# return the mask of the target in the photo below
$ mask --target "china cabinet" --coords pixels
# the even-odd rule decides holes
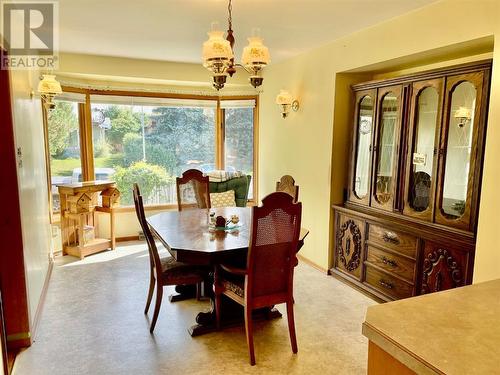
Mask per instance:
[[[473,267],[485,137],[491,61],[483,61],[400,77],[358,84],[353,86],[354,107],[349,172],[346,199],[343,205],[335,205],[334,262],[332,273],[381,300],[393,300],[447,289],[471,283]]]

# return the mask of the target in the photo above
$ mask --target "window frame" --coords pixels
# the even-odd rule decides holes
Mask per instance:
[[[94,156],[92,130],[92,119],[90,95],[98,95],[140,97],[198,100],[211,100],[216,101],[215,132],[215,164],[217,169],[224,169],[225,158],[224,149],[225,138],[224,119],[224,111],[221,107],[221,101],[228,100],[255,100],[255,106],[253,110],[253,198],[249,199],[247,205],[254,205],[258,200],[258,159],[259,95],[243,95],[222,97],[215,95],[181,94],[171,93],[130,91],[120,90],[105,90],[88,88],[88,89],[62,85],[63,92],[85,94],[85,103],[78,103],[79,115],[80,147],[80,155],[83,181],[92,181],[95,177]],[[54,213],[53,209],[51,189],[51,177],[50,156],[48,136],[48,113],[42,104],[42,109],[45,143],[45,151],[50,223],[57,223],[60,218],[60,213]],[[161,204],[159,205],[146,205],[145,210],[177,209],[177,204]],[[117,208],[115,212],[130,212],[134,210],[134,206],[122,206]]]

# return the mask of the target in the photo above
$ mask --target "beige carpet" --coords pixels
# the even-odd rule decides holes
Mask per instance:
[[[81,261],[67,256],[57,258],[34,344],[17,357],[13,375],[64,374],[196,374],[366,374],[367,340],[361,335],[361,327],[367,307],[376,303],[340,282],[304,264],[298,266],[295,279],[295,311],[299,353],[293,356],[290,348],[286,317],[255,324],[255,345],[257,366],[249,366],[244,327],[237,327],[194,338],[190,337],[187,331],[197,313],[209,307],[208,302],[193,300],[171,303],[164,297],[162,307],[154,335],[149,334],[149,319],[143,313],[149,276],[147,251],[144,244],[136,242],[120,246],[117,251],[98,254]],[[284,313],[284,305],[277,308]]]

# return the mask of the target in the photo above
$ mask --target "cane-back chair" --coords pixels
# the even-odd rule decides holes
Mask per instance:
[[[223,294],[244,306],[245,314],[245,325],[251,365],[255,365],[255,358],[253,340],[252,310],[282,303],[286,303],[290,338],[293,353],[297,353],[297,346],[294,321],[293,298],[293,278],[300,233],[302,207],[300,202],[295,204],[292,197],[288,194],[283,192],[275,192],[264,198],[261,207],[253,207],[252,224],[250,242],[245,269],[222,264],[216,268],[214,285],[217,322],[217,326],[220,330],[221,298]]]
[[[134,201],[137,216],[148,245],[150,265],[150,282],[146,305],[144,312],[146,315],[149,309],[155,287],[156,285],[156,300],[154,312],[150,327],[150,332],[153,333],[155,327],[159,312],[163,295],[163,286],[174,285],[191,285],[196,284],[197,292],[197,297],[199,297],[201,283],[209,271],[203,267],[196,266],[176,261],[173,257],[169,256],[165,257],[160,257],[154,238],[146,220],[142,198],[138,185],[134,183],[133,192]]]
[[[194,169],[189,169],[184,172],[181,177],[176,177],[177,198],[179,211],[191,208],[210,208],[209,180],[209,176],[204,176],[200,170]]]
[[[295,185],[295,181],[292,176],[288,175],[285,175],[281,177],[280,181],[276,182],[276,191],[278,192],[280,191],[285,192],[292,196],[293,198],[294,203],[298,202],[299,190],[299,186]]]

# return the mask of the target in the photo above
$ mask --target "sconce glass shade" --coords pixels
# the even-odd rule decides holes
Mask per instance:
[[[233,52],[229,42],[223,38],[223,31],[216,30],[208,32],[209,39],[203,43],[202,55],[204,67],[211,70],[214,65],[222,65],[226,66],[233,57]]]
[[[54,96],[62,93],[62,89],[60,83],[55,79],[55,75],[51,75],[45,74],[44,73],[43,78],[39,83],[38,86],[38,92],[41,94],[51,95]]]
[[[242,58],[241,59],[242,63],[246,68],[251,69],[258,71],[265,66],[270,63],[270,57],[268,48],[265,45],[264,47],[262,38],[254,36],[247,39],[249,43],[243,50]]]
[[[276,104],[281,105],[291,105],[293,101],[293,97],[292,96],[288,91],[284,90],[280,90],[280,93],[277,95],[276,100]]]

